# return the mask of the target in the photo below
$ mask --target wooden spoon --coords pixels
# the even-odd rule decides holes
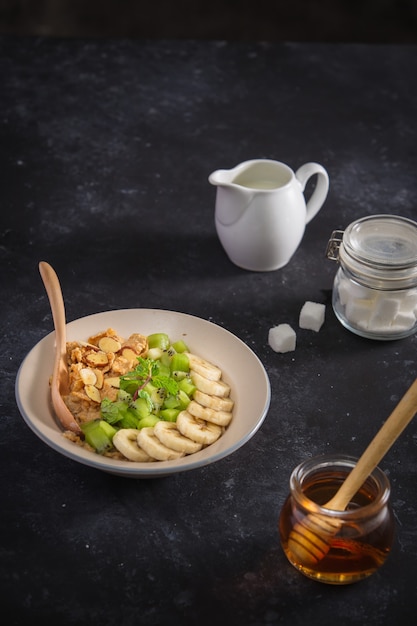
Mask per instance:
[[[323,507],[334,511],[344,511],[353,496],[360,488],[417,412],[417,380],[415,380],[366,449],[337,492]],[[342,521],[333,516],[324,517],[319,514],[310,514],[296,524],[290,534],[288,542],[288,548],[301,565],[313,566],[326,556],[331,546],[331,541],[342,525]]]
[[[62,425],[66,430],[70,430],[78,434],[82,434],[80,427],[65,403],[62,396],[68,394],[69,390],[69,377],[68,368],[66,360],[66,326],[64,302],[60,285],[59,280],[55,271],[47,262],[39,262],[39,269],[49,300],[52,313],[55,330],[55,357],[51,385],[51,396],[52,404],[56,414]]]

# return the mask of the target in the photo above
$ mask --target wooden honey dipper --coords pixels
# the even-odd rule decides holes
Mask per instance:
[[[360,488],[417,412],[417,378],[407,391],[368,446],[336,493],[322,508],[334,511],[344,511],[351,499]],[[297,559],[300,564],[307,566],[313,566],[325,557],[331,547],[331,539],[336,535],[342,524],[341,519],[326,517],[319,514],[309,514],[300,522],[295,525],[290,534],[288,541],[288,549]]]

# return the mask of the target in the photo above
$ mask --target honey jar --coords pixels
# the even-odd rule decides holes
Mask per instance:
[[[394,518],[390,503],[390,483],[384,472],[378,467],[374,470],[351,500],[345,510],[339,511],[328,509],[324,506],[336,492],[356,463],[357,459],[344,455],[324,455],[301,462],[293,471],[290,477],[290,492],[281,510],[279,521],[279,530],[282,547],[290,563],[305,576],[320,582],[337,585],[347,584],[359,581],[371,575],[383,565],[391,549],[394,536]],[[291,548],[291,540],[297,533],[297,529],[304,533],[318,515],[320,519],[318,543],[323,543],[326,547],[319,555],[315,554],[313,558],[300,558],[300,552]],[[326,535],[322,535],[322,528],[332,528]]]
[[[360,336],[380,340],[392,340],[404,338],[416,332],[417,328],[417,223],[409,219],[391,215],[375,215],[362,218],[352,223],[343,231],[334,231],[328,243],[326,254],[329,259],[338,261],[340,266],[333,282],[332,303],[335,314],[344,327]]]

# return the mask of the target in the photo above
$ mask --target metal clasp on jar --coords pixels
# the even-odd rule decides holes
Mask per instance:
[[[344,230],[334,230],[332,233],[327,245],[326,252],[326,257],[331,260],[338,261],[339,259],[339,249],[343,239]]]

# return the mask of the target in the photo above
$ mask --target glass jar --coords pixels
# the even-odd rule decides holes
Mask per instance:
[[[409,219],[390,215],[376,215],[360,219],[350,224],[345,231],[333,231],[327,247],[327,257],[341,263],[334,280],[332,299],[333,309],[338,319],[347,329],[363,337],[380,340],[400,339],[415,333],[417,329],[417,223]]]
[[[394,516],[389,502],[390,494],[390,484],[384,472],[379,468],[375,469],[352,499],[344,511],[338,511],[325,508],[325,505],[336,492],[358,460],[346,455],[324,455],[303,462],[294,469],[290,478],[290,492],[282,508],[279,519],[279,530],[282,547],[290,563],[304,575],[320,582],[339,585],[352,583],[368,577],[383,565],[391,549],[394,536]],[[312,537],[313,545],[312,553],[305,553],[299,546],[297,532],[308,533],[307,527],[313,529],[314,536],[308,535],[308,539]],[[319,527],[312,525],[319,515]]]

